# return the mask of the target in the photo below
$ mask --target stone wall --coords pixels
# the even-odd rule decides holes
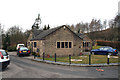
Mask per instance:
[[[57,55],[58,56],[68,56],[70,54],[75,56],[79,55],[82,51],[84,51],[85,48],[83,48],[83,39],[79,38],[76,34],[71,31],[66,27],[61,27],[61,28],[54,32],[48,35],[42,40],[36,40],[32,41],[28,40],[29,43],[30,41],[30,45],[28,45],[29,50],[31,47],[32,51],[33,52],[37,52],[37,49],[39,49],[39,54],[42,55],[44,51],[46,55],[54,56],[55,52]],[[67,43],[71,42],[72,43],[71,48],[57,48],[57,42],[61,42],[59,43],[65,42],[69,42]],[[90,42],[92,42],[90,41],[92,40],[87,37],[85,37],[84,40]],[[34,42],[37,42],[37,47],[34,47]],[[31,35],[30,35],[29,39],[33,36]],[[92,47],[87,47],[88,49]]]
[[[58,56],[68,56],[69,54],[74,55],[78,55],[82,50],[81,46],[82,46],[81,42],[83,41],[73,33],[67,28],[65,27],[66,28],[63,27],[61,28],[55,32],[54,32],[46,37],[44,41],[45,53],[50,55],[54,55],[55,52],[57,55]],[[57,48],[57,42],[72,42],[72,48]]]

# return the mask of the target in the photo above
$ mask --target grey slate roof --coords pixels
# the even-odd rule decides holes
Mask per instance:
[[[40,40],[44,39],[44,37],[54,32],[58,29],[62,27],[63,26],[59,27],[58,27],[51,29],[40,32],[41,33],[34,38],[30,40],[32,41],[33,40]]]
[[[85,37],[87,36],[81,33],[76,34],[83,39]]]
[[[54,32],[62,27],[64,27],[64,26],[70,30],[72,32],[74,33],[72,34],[74,34],[80,38],[80,39],[84,39],[82,38],[75,33],[68,28],[68,27],[64,25],[59,27],[53,28],[48,30],[42,31],[39,33],[38,34],[35,38],[31,39],[31,41],[36,40],[43,40],[44,38],[45,37]],[[37,32],[36,33],[37,35]]]
[[[33,30],[33,33],[34,37],[35,37],[41,33],[42,32],[44,31],[40,30]]]

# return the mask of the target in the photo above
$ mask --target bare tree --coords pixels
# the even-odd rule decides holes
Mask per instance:
[[[71,25],[70,28],[73,32],[75,29],[74,25]]]
[[[7,32],[10,37],[11,46],[14,45],[16,45],[18,43],[25,43],[27,39],[25,35],[22,31],[22,29],[18,26],[14,26],[10,28]]]

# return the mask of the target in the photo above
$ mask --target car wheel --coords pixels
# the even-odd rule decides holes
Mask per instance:
[[[7,67],[7,65],[2,67],[2,71],[6,69]]]
[[[22,55],[18,54],[19,57],[22,57],[20,56]]]

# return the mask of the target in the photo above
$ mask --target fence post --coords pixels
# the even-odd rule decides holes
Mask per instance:
[[[91,54],[89,54],[89,65],[91,65]]]
[[[45,53],[43,51],[43,60],[44,62]]]
[[[107,58],[109,58],[107,60],[107,64],[109,64],[109,60],[110,56],[109,54]]]
[[[71,64],[71,55],[69,55],[69,64]]]
[[[56,52],[55,54],[55,63],[56,61]]]

